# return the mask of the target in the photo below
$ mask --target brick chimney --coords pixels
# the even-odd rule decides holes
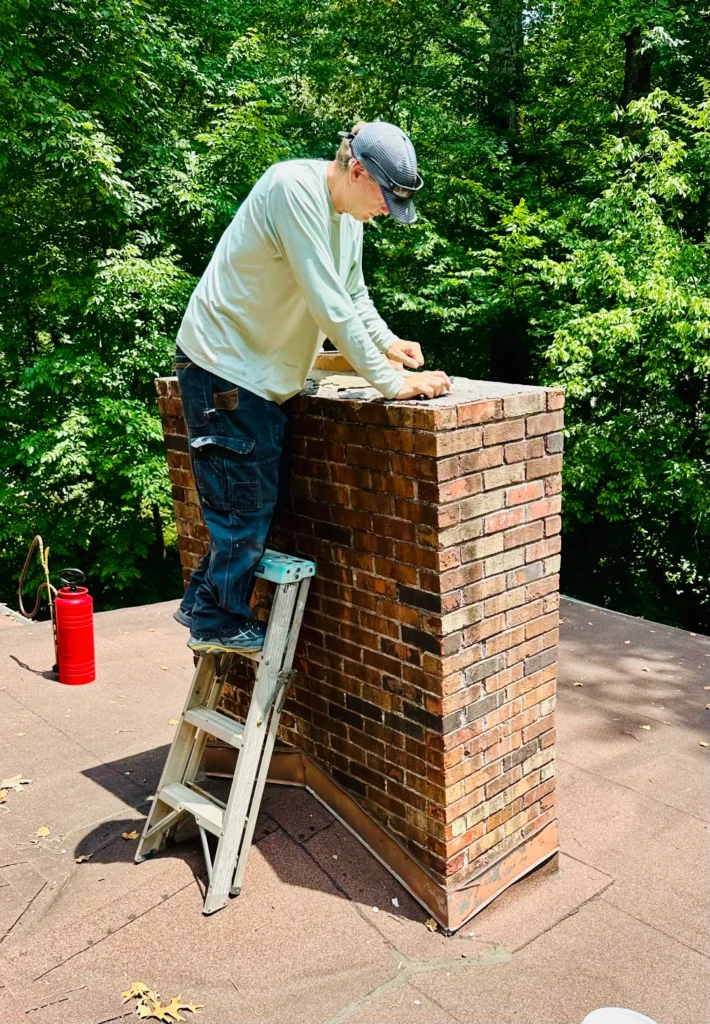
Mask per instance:
[[[307,786],[324,800],[448,931],[453,931],[516,880],[557,854],[554,716],[557,666],[563,393],[559,390],[456,379],[451,395],[431,401],[387,402],[356,379],[315,371],[304,392],[293,403],[294,456],[291,505],[279,524],[273,546],[315,560],[318,565],[297,655],[298,672],[282,719],[281,738],[287,746],[271,761],[273,778]],[[176,379],[157,380],[177,518],[180,553],[186,581],[208,545],[191,473]],[[239,716],[244,710],[248,679],[236,672],[224,707]],[[212,749],[214,764],[225,766],[227,755]]]

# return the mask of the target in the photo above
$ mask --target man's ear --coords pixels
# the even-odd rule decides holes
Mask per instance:
[[[359,163],[356,158],[353,158],[350,168],[351,181],[358,181],[361,177],[367,173],[363,165]]]

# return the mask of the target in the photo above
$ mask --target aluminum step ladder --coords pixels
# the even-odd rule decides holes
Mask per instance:
[[[313,562],[266,549],[255,574],[276,584],[263,651],[205,654],[199,658],[193,680],[135,856],[136,864],[158,853],[179,823],[190,815],[195,819],[201,839],[208,873],[208,885],[203,912],[209,915],[225,906],[230,895],[239,895],[280,719],[293,672],[292,664],[311,579],[317,571]],[[206,742],[210,735],[236,748],[239,753],[227,803],[223,804],[199,787],[196,780]],[[216,710],[233,659],[245,657],[256,663],[256,677],[246,722],[242,724]],[[207,831],[219,839],[213,861],[208,847]]]

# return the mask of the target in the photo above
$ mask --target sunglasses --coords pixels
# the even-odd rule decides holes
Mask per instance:
[[[381,177],[377,178],[379,184],[388,188],[396,197],[404,199],[410,198],[422,188],[424,183],[420,175],[416,173],[417,183],[414,187],[403,185],[395,181],[386,173],[377,160],[370,156],[365,156],[365,160],[370,164],[374,165],[380,173]],[[363,164],[367,169],[367,165]]]

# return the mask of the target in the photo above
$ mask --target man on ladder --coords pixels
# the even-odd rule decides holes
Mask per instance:
[[[359,373],[389,398],[434,397],[451,388],[443,372],[418,372],[405,377],[393,369],[386,356],[416,368],[424,363],[419,344],[398,340],[375,311],[362,278],[362,223],[387,212],[405,224],[417,219],[410,197],[422,187],[409,137],[393,125],[372,122],[345,133],[335,161],[296,160],[274,165],[260,179],[227,229],[193,295],[180,328],[176,364],[195,480],[210,538],[210,553],[195,572],[175,618],[191,629],[189,646],[201,656],[136,854],[138,863],[156,852],[184,817],[194,818],[201,836],[209,880],[203,912],[213,913],[240,891],[281,713],[292,673],[291,668],[314,563],[264,549],[280,490],[288,476],[282,453],[287,421],[282,404],[302,389],[324,335],[330,338]],[[227,804],[222,804],[198,785],[199,764],[210,734],[240,751]],[[233,657],[248,656],[257,667],[247,720],[243,725],[217,710],[221,693]],[[249,600],[255,572],[277,585],[267,627],[250,616]],[[206,833],[218,838],[213,859]]]
[[[363,223],[388,212],[402,223],[413,223],[417,218],[411,198],[422,186],[411,141],[399,127],[382,122],[358,123],[351,132],[341,132],[342,142],[333,161],[298,159],[272,165],[256,184],[223,235],[189,303],[178,334],[176,362],[194,476],[211,542],[209,553],[194,573],[175,618],[190,629],[189,647],[198,652],[256,651],[264,647],[265,625],[250,617],[249,603],[255,571],[265,547],[280,492],[282,496],[290,473],[284,443],[288,420],[283,404],[302,389],[324,337],[328,337],[355,369],[387,398],[435,397],[451,389],[448,377],[442,372],[397,373],[386,357],[416,369],[424,363],[419,344],[397,339],[377,313],[364,282],[362,268]]]

